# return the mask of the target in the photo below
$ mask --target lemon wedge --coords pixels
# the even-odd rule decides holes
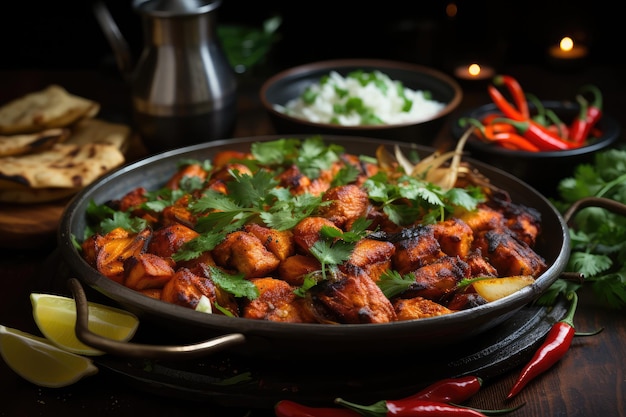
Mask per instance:
[[[76,318],[76,306],[73,298],[56,295],[39,293],[31,293],[30,297],[33,310],[33,317],[40,331],[47,339],[58,347],[73,353],[84,355],[101,355],[106,353],[91,347],[79,341],[75,334]],[[139,324],[139,319],[132,313],[105,305],[89,302],[88,307],[89,313],[88,328],[91,332],[106,338],[118,341],[128,341],[134,336]]]
[[[0,354],[8,366],[21,377],[38,386],[56,388],[71,385],[84,377],[96,374],[98,370],[90,358],[74,354],[59,348],[46,339],[15,329],[0,325]]]

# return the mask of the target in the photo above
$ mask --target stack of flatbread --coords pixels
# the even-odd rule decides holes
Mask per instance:
[[[70,93],[58,85],[51,85],[45,89],[28,94],[0,106],[0,202],[31,203],[54,201],[72,195],[104,174],[125,163],[124,153],[131,137],[131,129],[127,125],[109,122],[96,118],[100,108],[99,103]]]

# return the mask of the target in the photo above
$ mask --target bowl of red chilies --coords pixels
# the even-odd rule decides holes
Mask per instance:
[[[516,79],[508,75],[497,75],[487,87],[492,102],[466,112],[453,122],[451,129],[454,136],[458,139],[470,128],[473,132],[464,147],[470,156],[508,172],[547,195],[555,194],[559,181],[570,174],[576,165],[592,162],[593,156],[597,151],[613,146],[619,137],[621,129],[617,121],[603,112],[602,93],[596,86],[590,84],[581,86],[573,100],[545,101],[524,90]]]

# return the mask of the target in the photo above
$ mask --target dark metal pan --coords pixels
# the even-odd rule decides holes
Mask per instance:
[[[314,355],[318,358],[329,358],[347,354],[351,357],[370,357],[391,352],[395,354],[402,352],[431,351],[440,347],[449,346],[484,333],[513,316],[518,311],[533,301],[556,280],[565,269],[570,251],[570,242],[567,224],[556,208],[539,192],[506,172],[470,159],[466,160],[491,180],[493,185],[508,192],[513,201],[536,209],[541,213],[543,229],[535,248],[550,267],[533,284],[508,297],[467,310],[436,317],[382,324],[345,324],[339,325],[282,323],[206,314],[150,298],[117,283],[100,274],[85,261],[72,243],[73,236],[81,238],[86,226],[85,211],[91,200],[99,204],[120,197],[130,190],[139,186],[149,189],[160,188],[175,171],[177,162],[184,158],[208,159],[221,150],[249,150],[250,143],[283,138],[277,135],[223,140],[173,150],[132,163],[113,172],[87,187],[73,198],[62,216],[58,234],[61,255],[81,283],[120,306],[136,314],[145,322],[159,329],[168,343],[188,342],[192,345],[200,344],[203,354],[228,348],[231,352],[246,355],[274,357]],[[359,137],[335,136],[323,136],[325,142],[340,144],[350,153],[374,155],[377,147],[382,144],[391,148],[397,143],[407,154],[410,148],[425,156],[435,152],[431,147]],[[136,356],[151,355],[149,348]],[[289,135],[302,138],[306,135]]]

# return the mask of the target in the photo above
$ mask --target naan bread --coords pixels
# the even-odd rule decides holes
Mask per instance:
[[[8,189],[7,182],[17,184],[35,189],[54,188],[65,188],[74,189],[81,188],[89,184],[99,177],[124,163],[125,158],[122,152],[114,145],[93,143],[84,145],[70,144],[56,144],[49,150],[37,153],[13,157],[5,157],[0,160],[0,180],[4,180],[0,185],[0,189]]]
[[[70,130],[62,128],[54,128],[35,133],[11,135],[9,136],[0,135],[0,157],[19,155],[37,152],[49,149],[55,144],[64,142],[70,136]]]
[[[65,89],[57,85],[51,85],[45,89],[22,96],[0,107],[0,134],[9,135],[38,132],[49,128],[66,127],[83,118],[96,116],[101,107],[97,102],[68,93]]]
[[[80,121],[72,127],[72,132],[70,138],[64,143],[68,143],[81,145],[91,143],[97,143],[110,144],[115,146],[123,152],[127,149],[131,136],[131,128],[124,124],[114,123],[94,118],[88,118]]]

